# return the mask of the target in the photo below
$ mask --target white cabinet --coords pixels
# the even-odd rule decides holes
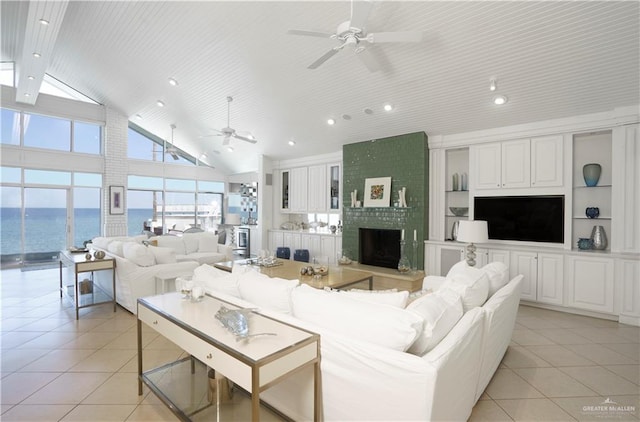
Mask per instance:
[[[575,256],[571,255],[566,257],[567,265],[567,281],[568,305],[572,307],[594,311],[608,313],[614,313],[614,282],[613,259],[609,258],[601,258],[594,255],[596,254],[583,254],[585,255]]]
[[[425,244],[425,274],[429,275],[446,276],[453,265],[464,259],[465,248],[463,244],[452,242],[448,245],[431,244],[429,243]]]
[[[335,265],[337,262],[337,256],[336,241],[337,237],[334,235],[322,235],[318,237],[320,237],[321,251],[321,256],[327,257],[330,265]]]
[[[563,186],[563,136],[547,136],[535,138],[476,145],[470,148],[473,159],[472,182],[475,189],[485,189],[545,187]]]
[[[511,251],[510,277],[512,278],[519,274],[524,275],[521,293],[521,298],[525,300],[559,305],[563,305],[563,259],[561,255],[523,251]]]
[[[289,195],[290,207],[290,211],[294,213],[306,213],[308,205],[307,191],[308,189],[308,170],[305,166],[300,168],[295,168],[291,170],[290,191]]]
[[[563,138],[560,134],[555,136],[549,136],[534,138],[531,139],[531,187],[554,187],[563,185]]]
[[[325,165],[308,166],[308,206],[307,208],[308,212],[327,212],[327,205],[329,201],[328,196],[329,193],[327,185],[328,180],[326,173],[327,167]]]
[[[290,259],[293,259],[294,252],[296,249],[300,249],[300,234],[297,232],[283,232],[283,246],[290,248]]]
[[[635,325],[640,325],[640,260],[634,259],[619,259],[616,263],[615,273],[616,275],[616,284],[619,289],[618,297],[620,298],[620,302],[619,306],[620,312],[620,322]]]
[[[290,212],[290,188],[291,170],[280,170],[280,187],[279,191],[280,195],[280,208],[282,212]]]
[[[269,231],[269,250],[274,257],[275,257],[277,248],[280,247],[284,246],[284,237],[282,232],[273,231]]]
[[[341,164],[337,163],[333,164],[329,164],[327,167],[328,187],[328,200],[327,209],[330,211],[336,211],[340,210],[341,206],[341,201],[340,197],[341,191]]]

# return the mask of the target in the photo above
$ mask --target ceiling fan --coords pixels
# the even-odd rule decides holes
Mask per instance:
[[[174,141],[174,130],[176,129],[176,125],[174,124],[170,124],[171,130],[171,142],[165,149],[165,154],[170,154],[171,156],[174,160],[178,160],[180,158],[178,154],[178,150],[175,146]]]
[[[246,136],[239,135],[236,130],[230,127],[230,105],[233,100],[232,96],[228,96],[227,98],[228,106],[228,113],[227,126],[219,130],[215,129],[214,130],[220,133],[215,135],[204,135],[207,136],[224,136],[223,141],[223,145],[229,145],[231,137],[237,139],[254,144],[258,142],[252,135]]]
[[[378,71],[380,67],[375,57],[369,54],[367,47],[373,44],[387,43],[420,42],[423,40],[423,33],[418,31],[385,32],[373,33],[367,33],[365,28],[367,20],[373,6],[373,1],[361,1],[351,0],[351,19],[338,25],[336,32],[332,34],[314,31],[291,29],[287,34],[336,39],[340,44],[334,47],[308,66],[309,69],[315,69],[335,55],[341,50],[348,46],[353,48],[355,52],[369,70],[373,72]]]

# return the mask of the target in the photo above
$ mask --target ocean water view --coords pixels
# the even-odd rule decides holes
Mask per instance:
[[[66,234],[67,210],[63,208],[26,208],[24,219],[24,249],[21,244],[22,234],[22,217],[20,208],[10,208],[2,207],[0,211],[0,252],[1,256],[10,255],[49,252],[56,252],[67,247]],[[74,238],[72,244],[76,246],[82,246],[84,241],[89,240],[101,234],[101,221],[100,210],[96,208],[75,208],[73,214]],[[129,236],[141,233],[144,221],[151,218],[152,209],[128,209],[128,218]]]

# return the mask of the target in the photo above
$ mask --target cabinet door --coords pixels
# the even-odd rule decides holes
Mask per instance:
[[[482,145],[474,146],[470,148],[473,159],[470,163],[474,166],[473,174],[470,181],[476,189],[496,189],[501,187],[501,143],[491,143]]]
[[[523,277],[521,295],[521,299],[532,301],[537,301],[537,253],[533,252],[525,252],[513,251],[511,254],[510,277],[511,279],[517,275],[522,273]]]
[[[322,235],[318,237],[320,237],[321,249],[321,256],[326,257],[330,265],[336,264],[336,255],[335,236],[331,235]]]
[[[290,212],[302,213],[307,212],[308,202],[307,192],[308,190],[308,175],[306,166],[301,168],[296,168],[291,170],[290,191]]]
[[[502,167],[501,179],[503,188],[523,188],[530,187],[530,168],[531,164],[530,151],[530,142],[527,138],[526,140],[511,141],[502,143]]]
[[[531,139],[531,187],[540,187],[563,186],[563,136],[548,136]]]
[[[328,194],[328,189],[327,184],[328,180],[326,176],[326,165],[321,165],[317,166],[312,166],[308,167],[308,212],[327,212]]]
[[[640,320],[640,283],[637,281],[640,280],[640,262],[637,260],[619,259],[616,265],[616,272],[617,284],[621,290],[620,295],[621,304],[620,305],[620,322],[626,323],[634,323],[636,326]],[[624,319],[630,319],[628,322]]]
[[[481,268],[486,265],[489,261],[489,249],[479,248],[476,251],[476,260],[475,258],[476,263],[475,267],[477,268]],[[465,259],[466,257],[466,250],[465,252]]]
[[[290,187],[291,189],[290,182],[291,174],[290,170],[282,170],[280,173],[280,207],[282,212],[288,212],[290,209]]]
[[[437,275],[446,276],[452,266],[461,261],[465,259],[465,250],[463,246],[454,246],[450,247],[446,246],[439,247],[439,270]]]
[[[278,232],[270,231],[269,234],[269,248],[271,255],[275,256],[277,248],[281,246],[284,246],[284,239],[283,234],[282,232]]]
[[[613,259],[595,257],[591,254],[585,254],[585,256],[567,256],[567,275],[568,305],[572,307],[607,313],[613,313],[614,309],[614,294]]]
[[[283,235],[283,246],[290,248],[290,259],[293,259],[293,254],[296,249],[300,249],[300,233],[286,232]]]
[[[341,168],[340,164],[330,164],[327,171],[329,192],[327,208],[331,211],[339,210],[341,206],[340,200],[341,188],[340,184],[341,176]]]
[[[510,265],[510,252],[505,250],[495,250],[489,249],[488,254],[488,262],[501,262],[508,266]]]
[[[538,256],[537,281],[537,301],[540,302],[561,305],[563,304],[563,257],[552,254],[544,254],[540,253]]]

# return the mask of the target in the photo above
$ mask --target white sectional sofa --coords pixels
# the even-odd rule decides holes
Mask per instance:
[[[468,419],[474,405],[486,387],[507,349],[516,319],[522,275],[508,281],[508,270],[493,262],[487,269],[471,269],[462,264],[458,265],[451,275],[439,280],[424,279],[425,288],[435,287],[435,291],[425,290],[418,295],[401,292],[343,292],[318,290],[294,281],[269,278],[254,271],[237,272],[227,275],[205,265],[194,270],[194,281],[204,285],[208,293],[242,307],[257,307],[262,314],[321,334],[321,387],[322,419],[329,421],[463,421]],[[261,392],[261,398],[294,420],[312,420],[313,387],[310,367]],[[496,290],[489,296],[489,284]]]
[[[217,236],[209,233],[194,233],[181,236],[160,236],[152,239],[158,239],[159,246],[147,245],[148,237],[144,235],[129,237],[98,237],[93,239],[91,245],[93,249],[105,251],[108,257],[116,258],[116,302],[132,313],[138,312],[136,302],[138,298],[158,294],[156,280],[156,274],[165,277],[171,277],[191,275],[194,269],[203,263],[213,263],[232,259],[232,249],[228,246],[217,244]],[[95,282],[107,291],[111,291],[111,273],[107,272],[95,272]]]

